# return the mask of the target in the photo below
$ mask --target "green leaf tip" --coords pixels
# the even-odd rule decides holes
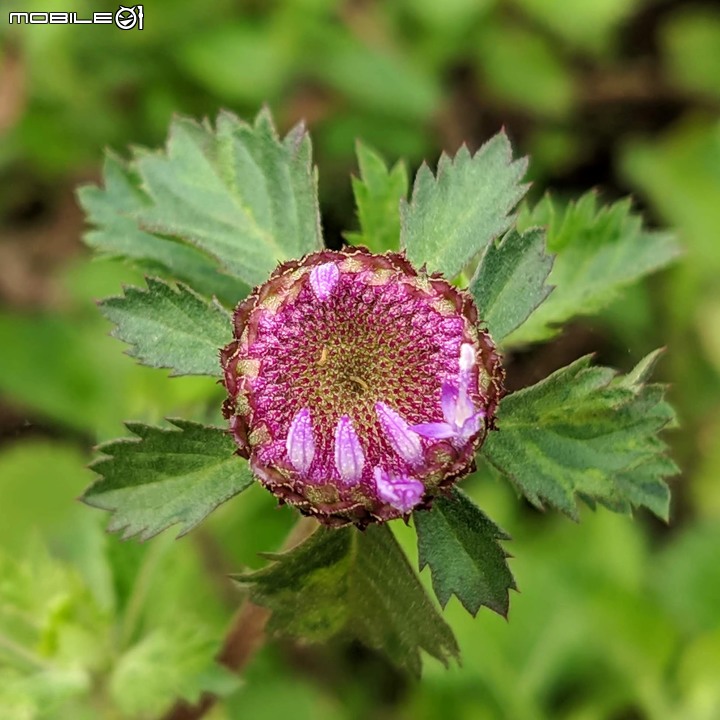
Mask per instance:
[[[235,577],[248,588],[253,602],[273,610],[268,628],[271,633],[298,637],[311,642],[326,642],[335,637],[351,638],[377,650],[384,651],[395,664],[419,677],[421,669],[420,649],[424,650],[445,664],[460,654],[457,643],[450,629],[433,605],[388,526],[374,525],[361,532],[354,528],[332,529],[320,528],[304,543],[288,552],[272,556],[274,562],[260,570]]]
[[[400,202],[408,196],[408,174],[404,162],[398,161],[390,170],[379,153],[358,141],[355,145],[361,177],[352,177],[352,187],[356,202],[360,228],[360,232],[347,232],[344,237],[353,245],[364,245],[373,252],[380,253],[399,250],[400,242]]]
[[[126,428],[137,437],[114,440],[100,445],[97,450],[100,455],[89,467],[100,476],[84,493],[82,500],[91,506],[110,511],[112,515],[108,530],[121,533],[124,539],[137,535],[142,540],[147,540],[170,526],[180,525],[179,536],[187,533],[219,505],[247,488],[254,479],[245,460],[234,454],[235,446],[226,430],[180,419],[168,419],[172,427],[167,429],[134,422],[126,422]]]
[[[158,278],[147,277],[147,288],[124,287],[124,295],[105,299],[100,304],[101,313],[115,325],[112,335],[131,345],[130,354],[143,364],[153,367],[170,368],[173,375],[220,375],[219,349],[227,343],[232,333],[230,314],[216,301],[208,301],[183,284],[174,286]]]
[[[486,142],[473,156],[464,144],[452,159],[445,154],[441,155],[435,176],[426,164],[422,165],[416,176],[410,202],[403,201],[401,205],[402,226],[401,243],[407,252],[409,260],[417,266],[426,265],[431,272],[439,271],[449,278],[454,277],[494,239],[504,233],[514,222],[513,210],[529,187],[521,182],[527,168],[527,158],[513,160],[509,139],[503,130]]]
[[[460,490],[454,488],[449,497],[437,497],[431,510],[415,511],[413,518],[417,531],[420,571],[428,564],[431,570],[433,587],[440,605],[444,608],[452,595],[456,595],[468,612],[475,616],[483,605],[506,618],[509,610],[509,589],[517,590],[516,585],[507,563],[508,555],[498,541],[510,539],[508,535],[498,527]]]
[[[619,376],[609,368],[592,366],[590,356],[584,357],[536,384],[508,396],[501,402],[497,424],[500,431],[489,434],[481,453],[498,471],[509,479],[530,502],[541,509],[546,503],[578,520],[577,498],[582,498],[588,505],[601,504],[614,511],[628,513],[635,507],[645,507],[662,519],[668,520],[670,492],[664,479],[678,473],[678,467],[666,455],[666,446],[656,434],[675,423],[674,411],[664,398],[665,386],[644,383],[658,357],[657,351],[641,361],[628,375]]]

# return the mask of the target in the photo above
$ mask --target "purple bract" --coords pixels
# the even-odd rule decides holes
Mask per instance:
[[[479,327],[476,307],[470,295],[438,276],[414,269],[401,253],[375,255],[361,247],[338,252],[326,250],[283,264],[234,311],[234,339],[220,354],[228,396],[223,408],[241,455],[248,458],[254,474],[278,497],[331,526],[353,523],[361,527],[405,515],[417,507],[427,507],[434,496],[474,469],[474,454],[494,422],[495,410],[503,392],[501,360],[489,335]]]

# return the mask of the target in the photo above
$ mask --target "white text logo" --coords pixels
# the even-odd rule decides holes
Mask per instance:
[[[116,12],[94,12],[90,18],[79,18],[77,12],[15,12],[9,13],[9,24],[115,24],[120,30],[143,29],[143,5],[138,5],[131,7],[126,7],[121,5]]]

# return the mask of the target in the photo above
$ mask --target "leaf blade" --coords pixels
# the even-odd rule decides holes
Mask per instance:
[[[101,455],[89,467],[100,476],[85,492],[81,499],[89,505],[112,512],[109,531],[122,531],[124,540],[137,534],[143,541],[176,524],[180,525],[179,536],[187,533],[217,507],[252,484],[253,477],[245,461],[233,454],[236,447],[225,430],[174,418],[170,422],[174,429],[167,429],[136,423],[125,423],[137,439],[125,438],[108,442],[97,448]]]
[[[147,289],[126,287],[123,296],[107,298],[99,303],[104,316],[116,325],[112,335],[131,345],[130,354],[143,364],[155,367],[173,369],[172,375],[204,375],[217,376],[221,374],[218,353],[231,337],[231,316],[216,302],[209,302],[184,285],[173,286],[157,278],[146,278]]]
[[[511,230],[500,240],[489,244],[469,288],[478,305],[479,313],[494,340],[499,343],[524,323],[549,295],[553,288],[545,284],[553,264],[553,257],[545,253],[544,232],[538,228],[532,228],[523,233]]]
[[[665,267],[682,253],[675,237],[668,233],[643,230],[641,219],[631,211],[630,200],[625,200],[598,209],[596,195],[591,192],[561,209],[547,196],[530,211],[523,212],[518,223],[519,228],[535,225],[546,225],[548,250],[556,255],[548,281],[556,289],[520,328],[506,338],[506,347],[544,340],[556,335],[560,325],[577,315],[590,315],[609,305],[623,288],[644,276]]]
[[[512,394],[502,401],[498,418],[499,432],[490,433],[481,454],[532,503],[541,509],[546,503],[577,519],[577,498],[591,505],[598,502],[615,511],[630,513],[633,507],[645,506],[666,520],[668,494],[665,478],[677,473],[676,465],[665,456],[666,447],[656,434],[674,423],[674,412],[664,399],[664,386],[643,383],[658,355],[654,352],[627,375],[618,377],[611,369],[591,366],[589,355],[534,385]]]
[[[406,250],[410,261],[417,266],[426,265],[431,272],[439,271],[449,278],[456,276],[469,261],[486,247],[489,242],[507,230],[513,221],[512,211],[528,188],[520,183],[527,167],[527,159],[513,160],[510,143],[505,133],[501,132],[489,140],[473,156],[464,145],[453,158],[442,154],[435,176],[426,164],[420,167],[414,182],[411,200],[401,204],[401,244]]]
[[[277,263],[322,248],[316,189],[316,177],[311,167],[309,136],[303,127],[298,128],[280,141],[268,112],[264,109],[251,127],[226,111],[219,114],[216,131],[186,119],[176,119],[171,126],[166,154],[145,154],[135,161],[152,204],[135,214],[140,226],[150,231],[176,237],[212,255],[225,270],[252,286],[263,282]]]
[[[400,202],[407,198],[408,186],[408,178],[406,166],[402,161],[397,162],[392,168],[388,168],[380,154],[358,141],[356,149],[360,171],[360,178],[352,177],[352,184],[361,231],[344,233],[347,240],[357,245],[362,243],[373,252],[382,253],[389,250],[398,251],[400,243]]]
[[[270,631],[299,637],[312,642],[325,642],[335,637],[350,637],[379,650],[384,650],[395,664],[419,676],[421,648],[446,664],[449,659],[458,655],[457,645],[450,629],[429,600],[388,526],[374,525],[362,533],[354,528],[334,529],[320,528],[303,544],[287,553],[275,557],[275,562],[258,571],[238,576],[237,580],[249,587],[252,600],[274,611],[269,624]]]
[[[418,537],[419,567],[430,566],[433,587],[440,605],[444,608],[452,595],[456,595],[467,611],[474,617],[483,605],[506,617],[509,609],[509,589],[517,589],[507,562],[508,555],[499,544],[498,540],[510,540],[509,536],[490,520],[462,491],[454,488],[450,498],[438,497],[429,511],[416,511],[413,515]]]

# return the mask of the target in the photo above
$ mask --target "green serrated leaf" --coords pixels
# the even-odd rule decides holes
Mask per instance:
[[[176,430],[159,428],[138,423],[126,423],[127,427],[138,439],[121,439],[102,444],[98,449],[103,456],[93,462],[90,468],[102,477],[87,489],[82,499],[86,504],[113,512],[109,531],[122,531],[124,539],[138,534],[141,540],[146,540],[172,525],[180,524],[180,535],[185,534],[221,504],[247,488],[254,480],[246,462],[234,454],[235,445],[225,430],[179,419],[169,419]]]
[[[527,159],[513,160],[510,143],[505,133],[501,132],[488,141],[473,156],[464,145],[452,160],[444,153],[439,160],[436,177],[426,164],[422,165],[416,177],[410,203],[403,201],[401,205],[402,226],[401,243],[406,250],[410,261],[417,266],[427,265],[429,272],[439,271],[449,278],[456,276],[470,260],[484,249],[488,243],[506,231],[515,219],[510,213],[528,189],[520,182],[527,168]]]
[[[408,176],[405,164],[400,161],[389,171],[381,155],[358,141],[357,152],[361,178],[352,177],[352,185],[357,207],[361,231],[344,233],[347,240],[356,245],[364,245],[374,252],[381,253],[389,250],[398,251],[400,242],[400,201],[407,198],[408,186]]]
[[[172,375],[220,375],[218,351],[231,338],[231,317],[216,301],[207,301],[182,284],[174,287],[159,279],[146,277],[147,289],[125,287],[124,296],[107,298],[99,304],[103,315],[116,325],[112,334],[132,346],[130,354],[145,365],[173,369]]]
[[[446,664],[450,658],[458,658],[459,649],[451,630],[433,606],[389,528],[376,524],[362,533],[354,528],[334,529],[320,528],[302,545],[284,554],[274,556],[275,562],[259,571],[238,576],[238,580],[249,587],[252,601],[273,610],[269,625],[270,631],[302,638],[312,642],[325,642],[336,636],[350,637],[386,653],[395,664],[419,675],[421,668],[420,648]]]
[[[674,236],[665,232],[651,232],[643,229],[641,219],[631,212],[631,203],[627,199],[598,210],[596,195],[591,192],[564,208],[559,208],[547,196],[530,211],[522,213],[517,225],[521,228],[538,225],[547,225],[547,249],[556,256],[548,282],[555,287],[553,292],[522,326],[506,339],[506,346],[543,340],[557,334],[559,325],[575,316],[595,313],[611,303],[621,289],[642,277],[667,265],[680,255],[681,250]]]
[[[304,127],[298,126],[282,140],[278,137],[268,111],[263,110],[252,127],[228,112],[220,112],[215,130],[187,119],[176,119],[171,125],[166,154],[141,154],[134,162],[151,203],[135,213],[135,218],[143,229],[181,239],[212,255],[220,262],[222,268],[251,285],[261,284],[280,261],[296,258],[322,247],[315,173],[312,168],[310,139]]]
[[[470,614],[476,615],[481,606],[485,606],[506,617],[509,609],[509,590],[517,588],[507,563],[508,555],[497,541],[510,539],[508,535],[494,524],[464,493],[455,488],[450,498],[439,497],[434,501],[432,510],[416,511],[413,516],[417,532],[420,569],[430,566],[434,591],[443,609],[454,593]]]
[[[656,436],[658,432],[674,422],[674,412],[664,399],[664,386],[643,383],[658,356],[657,352],[646,358],[630,375],[617,377],[611,369],[591,366],[589,355],[539,382],[502,400],[498,417],[498,432],[490,433],[482,451],[485,458],[514,484],[537,507],[547,503],[577,519],[577,496],[591,505],[597,502],[617,512],[630,512],[632,507],[643,506],[667,520],[669,494],[664,478],[678,473],[675,464],[664,455],[667,446]]]
[[[501,239],[489,244],[469,288],[477,303],[480,315],[494,340],[499,343],[512,332],[522,325],[551,292],[553,287],[544,284],[553,266],[553,257],[545,253],[545,234],[540,228],[532,228],[523,233],[511,230]]]
[[[85,211],[89,221],[96,228],[86,233],[84,239],[89,246],[102,255],[127,259],[143,270],[186,283],[206,296],[215,296],[229,306],[233,306],[249,293],[250,287],[240,280],[218,270],[216,261],[203,252],[189,245],[141,230],[133,216],[148,204],[149,200],[140,187],[141,180],[133,170],[110,152],[106,157],[103,169],[104,188],[85,186],[78,191],[79,202]]]

